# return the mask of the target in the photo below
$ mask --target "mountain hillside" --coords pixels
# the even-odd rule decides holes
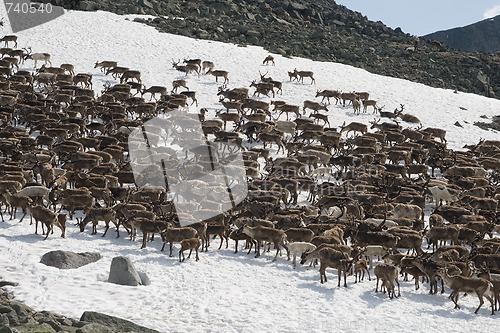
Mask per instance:
[[[437,32],[427,35],[425,37],[432,40],[438,40],[455,49],[466,52],[480,52],[492,54],[496,53],[500,51],[500,36],[498,32],[500,31],[500,16],[496,16],[496,17],[484,20],[470,25]]]
[[[144,21],[162,31],[202,39],[214,40],[244,45],[255,45],[262,46],[268,50],[286,56],[297,56],[322,61],[331,61],[354,66],[365,69],[376,74],[406,79],[431,86],[478,94],[496,98],[500,98],[500,56],[480,53],[460,52],[445,46],[435,46],[426,38],[422,38],[417,52],[413,49],[414,37],[399,30],[389,28],[381,22],[370,21],[364,16],[332,1],[322,0],[311,1],[299,0],[205,0],[172,0],[168,1],[152,0],[126,0],[117,2],[109,0],[81,1],[76,0],[51,0],[52,4],[61,5],[65,8],[90,11],[103,10],[121,14],[149,14],[155,17]],[[190,55],[178,55],[184,57]]]

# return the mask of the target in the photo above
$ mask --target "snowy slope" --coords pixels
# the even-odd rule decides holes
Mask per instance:
[[[298,267],[295,271],[283,256],[273,263],[271,253],[256,259],[244,252],[233,253],[233,244],[227,249],[217,250],[214,243],[208,253],[201,253],[199,263],[189,259],[183,264],[159,251],[161,245],[157,240],[141,251],[139,241],[132,242],[125,238],[115,239],[111,231],[106,237],[92,236],[88,232],[82,233],[70,222],[65,239],[57,237],[58,231],[45,242],[26,221],[13,221],[0,222],[0,275],[5,279],[19,282],[20,286],[12,289],[18,298],[34,308],[48,310],[79,318],[84,311],[92,310],[130,319],[135,322],[165,332],[263,332],[324,332],[331,331],[360,332],[367,331],[400,332],[405,331],[494,332],[500,324],[496,316],[490,316],[486,306],[476,315],[477,298],[471,296],[461,299],[462,310],[455,310],[446,295],[429,295],[427,284],[415,291],[412,282],[401,282],[401,298],[389,300],[386,295],[374,293],[375,281],[353,284],[353,278],[349,277],[348,288],[337,288],[336,271],[327,270],[329,281],[321,285],[317,269]],[[151,27],[133,22],[125,17],[103,12],[70,12],[44,25],[18,33],[20,47],[32,47],[33,51],[51,53],[54,67],[64,63],[74,63],[76,71],[92,73],[97,92],[106,81],[117,82],[93,68],[96,61],[115,60],[121,65],[141,70],[145,86],[162,85],[170,87],[172,80],[184,77],[172,68],[172,59],[197,58],[214,61],[217,68],[230,71],[230,87],[249,86],[252,80],[260,79],[258,70],[284,82],[283,95],[276,98],[300,105],[307,99],[313,100],[317,89],[331,89],[367,91],[389,111],[404,103],[406,112],[419,116],[424,126],[446,128],[449,148],[458,149],[465,144],[478,142],[480,138],[499,139],[498,132],[482,130],[471,124],[483,115],[490,117],[500,113],[500,101],[466,93],[433,88],[403,80],[375,75],[353,67],[298,58],[290,59],[275,55],[276,66],[261,66],[268,52],[258,47],[245,47],[160,33]],[[106,283],[112,258],[119,255],[129,256],[139,271],[147,272],[152,282],[149,286],[127,287]],[[77,270],[59,270],[39,263],[42,254],[55,249],[79,252],[99,252],[104,257],[100,261]],[[207,107],[211,113],[221,108],[216,95],[219,85],[211,75],[198,76],[187,77],[190,89],[196,91],[200,107]],[[329,113],[332,126],[339,126],[344,122],[359,121],[367,123],[375,118],[371,113],[354,115],[351,108],[332,105]],[[287,72],[294,69],[315,71],[316,85],[289,82]],[[31,68],[33,62],[27,61],[23,68]],[[462,124],[463,129],[453,125],[457,120]]]

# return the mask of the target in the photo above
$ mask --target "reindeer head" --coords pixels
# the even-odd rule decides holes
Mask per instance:
[[[263,74],[260,72],[260,69],[259,72],[260,77],[261,81],[265,81],[266,79],[266,77],[265,76],[269,73],[267,72]]]
[[[172,60],[172,64],[173,68],[177,68],[179,63],[180,63],[180,59],[176,62],[173,58]]]
[[[372,126],[369,128],[374,129],[379,124],[380,120],[381,119],[376,120],[378,119],[374,119],[374,120],[369,122]]]
[[[218,93],[219,91],[218,95],[223,92],[229,91],[228,90],[227,85],[225,84],[223,85],[218,87]]]
[[[26,60],[31,59],[32,51],[31,47],[27,47],[29,48],[22,48],[22,49],[25,53],[23,55],[23,59]]]

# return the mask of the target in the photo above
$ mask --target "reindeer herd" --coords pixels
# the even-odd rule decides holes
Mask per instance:
[[[207,251],[214,236],[220,237],[219,250],[231,238],[237,254],[243,240],[248,254],[255,248],[255,258],[263,255],[274,245],[276,261],[284,248],[295,269],[298,255],[301,264],[320,265],[320,283],[327,283],[326,268],[336,268],[340,287],[342,275],[347,287],[347,274],[355,273],[355,284],[372,271],[381,287],[391,298],[400,296],[399,278],[406,282],[411,275],[418,290],[420,280],[428,281],[431,295],[437,293],[438,282],[451,289],[450,297],[457,308],[460,292],[475,293],[480,301],[476,314],[486,298],[493,314],[500,304],[500,216],[498,207],[500,174],[500,141],[482,140],[457,152],[447,147],[446,131],[439,128],[424,128],[417,117],[404,113],[404,105],[392,112],[386,112],[364,91],[319,90],[300,106],[286,101],[286,85],[303,83],[306,77],[316,84],[313,71],[288,71],[289,82],[281,82],[259,72],[260,80],[249,79],[249,86],[229,88],[229,71],[215,69],[214,62],[197,59],[172,60],[170,71],[183,73],[172,84],[172,89],[160,85],[144,86],[140,71],[108,60],[95,62],[95,74],[77,73],[71,63],[53,67],[49,53],[32,53],[30,49],[17,50],[17,36],[4,36],[0,62],[0,196],[2,221],[16,218],[18,209],[35,221],[35,234],[40,221],[46,240],[57,226],[65,238],[68,222],[76,221],[82,233],[91,222],[91,235],[99,234],[99,223],[104,222],[103,238],[112,225],[120,238],[119,229],[125,230],[134,245],[138,229],[142,235],[141,249],[156,241],[152,235],[160,234],[161,252],[169,243],[169,255],[173,256],[173,244],[180,244],[179,261],[185,261],[184,251],[195,251],[197,261],[201,252]],[[242,149],[249,191],[248,196],[232,210],[186,227],[179,226],[179,215],[165,188],[150,185],[138,187],[131,166],[128,136],[132,129],[159,115],[205,103],[196,99],[194,91],[188,90],[189,82],[211,75],[223,84],[213,95],[220,102],[220,110],[197,109],[206,139],[222,147],[236,145]],[[357,122],[331,127],[331,109],[350,107],[358,114],[372,108],[375,119],[368,124]],[[216,195],[208,194],[192,204],[189,214],[201,221],[205,213],[203,207],[218,207]],[[165,164],[178,165],[176,151],[169,147],[161,147]],[[92,82],[96,74],[108,79],[102,91],[94,92]],[[34,70],[22,70],[18,67],[28,60],[34,60]],[[278,66],[273,56],[267,56],[261,66]],[[372,268],[374,257],[380,257],[385,261]],[[151,138],[150,145],[158,145],[161,138]],[[194,188],[202,186],[198,181],[189,183]],[[415,129],[401,124],[421,124]],[[191,165],[179,165],[186,171]]]

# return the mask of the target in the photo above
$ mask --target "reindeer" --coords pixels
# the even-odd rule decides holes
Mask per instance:
[[[342,124],[340,127],[340,133],[344,132],[348,135],[351,131],[355,132],[359,132],[363,134],[365,134],[368,130],[367,125],[362,123],[354,122],[349,123],[351,124],[346,125],[344,120],[343,126]]]
[[[377,102],[376,100],[372,100],[364,99],[366,100],[362,100],[363,108],[363,113],[366,113],[367,111],[368,106],[372,106],[373,108],[373,113],[376,114],[378,110],[377,106]]]
[[[127,71],[130,70],[128,67],[119,66],[115,66],[115,67],[108,68],[105,72],[105,75],[111,74],[114,79],[120,78],[122,74]]]
[[[202,60],[198,58],[196,59],[188,59],[184,58],[183,63],[190,65],[197,65],[200,70],[202,66]]]
[[[325,125],[331,126],[328,117],[328,115],[317,113],[311,113],[309,116],[309,118],[314,118],[316,120],[321,120],[323,121]]]
[[[220,100],[226,98],[230,101],[243,101],[243,100],[248,98],[248,88],[238,88],[228,89],[226,84],[218,88],[218,90],[217,97],[218,95]]]
[[[96,62],[94,68],[100,68],[100,70],[104,73],[105,73],[110,69],[118,66],[116,61],[102,61],[100,62]]]
[[[44,61],[44,63],[45,67],[48,63],[51,67],[52,66],[51,59],[51,55],[47,53],[32,53],[31,47],[27,48],[29,49],[22,49],[26,52],[24,56],[24,60],[26,60],[30,59],[34,61],[34,68],[38,67],[37,66],[38,61]]]
[[[278,93],[282,94],[282,82],[274,80],[270,77],[264,77],[266,76],[268,72],[267,72],[264,74],[260,73],[260,71],[259,70],[260,77],[262,82],[267,83],[272,83],[274,87],[275,88],[277,89],[276,93]]]
[[[172,59],[172,67],[179,71],[184,72],[186,76],[191,73],[194,72],[200,75],[200,67],[196,64],[187,63],[186,65],[179,65],[180,61],[179,59],[177,62]]]
[[[275,97],[274,86],[272,83],[263,82],[259,83],[258,84],[255,80],[251,83],[250,87],[255,87],[256,89],[254,93],[254,95],[256,94],[260,95],[262,94],[267,96],[268,97],[269,97],[269,93],[272,93],[273,98]]]
[[[209,69],[206,73],[206,74],[210,74],[216,77],[216,82],[218,82],[218,77],[223,77],[224,79],[224,84],[229,83],[228,74],[228,72],[223,70],[215,70]]]
[[[315,83],[315,80],[313,76],[315,74],[311,71],[297,71],[297,69],[294,69],[294,72],[293,72],[296,77],[298,77],[297,80],[303,83],[304,77],[308,77],[311,78],[311,84]]]
[[[326,105],[321,104],[313,101],[307,100],[306,99],[303,103],[303,111],[305,115],[306,109],[312,109],[313,111],[317,113],[320,110],[324,110],[328,112],[329,111]]]
[[[185,98],[190,98],[192,101],[191,105],[194,104],[197,106],[198,106],[198,102],[196,98],[196,93],[195,91],[191,91],[187,90],[189,91],[184,91],[180,92],[180,95],[183,95],[187,97]]]
[[[387,131],[393,131],[400,132],[402,128],[397,121],[394,120],[394,123],[386,122],[380,123],[380,119],[374,119],[374,121],[370,121],[371,127],[369,128],[373,129],[377,128],[379,130],[384,132]]]
[[[263,61],[263,65],[268,65],[269,62],[271,62],[274,67],[275,65],[274,57],[272,55],[268,55]]]
[[[203,74],[204,74],[208,73],[206,72],[213,69],[214,67],[214,63],[210,61],[203,61],[202,64],[202,68],[201,70]]]
[[[12,50],[7,52],[7,54],[11,57],[15,57],[19,58],[18,63],[19,63],[24,61],[24,57],[25,53],[23,49],[19,50],[15,49],[17,50]]]
[[[335,98],[335,104],[337,105],[340,100],[340,91],[336,90],[325,90],[321,91],[317,90],[315,98],[316,97],[322,97],[321,103],[322,102],[323,104],[325,97],[330,105],[330,99],[331,97]]]
[[[7,48],[9,42],[14,42],[14,48],[18,47],[17,46],[17,36],[15,35],[6,35],[0,39],[0,42],[4,42],[4,44]]]
[[[298,74],[294,71],[292,72],[288,71],[289,80],[291,81],[298,80]]]
[[[127,70],[123,72],[120,78],[120,83],[126,83],[129,79],[133,79],[140,83],[142,82],[141,77],[141,72],[137,70]]]
[[[182,87],[188,90],[189,92],[189,86],[188,88],[186,80],[182,79],[178,79],[180,80],[174,80],[172,83],[173,88],[171,92],[174,93],[176,93],[178,88]]]
[[[150,101],[154,98],[157,102],[156,94],[160,94],[160,99],[162,95],[166,95],[167,93],[167,88],[163,86],[150,86],[150,87],[146,89],[145,85],[143,90],[142,88],[141,95],[141,97],[148,93],[152,96],[150,96]]]
[[[80,83],[86,88],[92,88],[92,75],[90,74],[83,73],[79,73],[73,77],[73,82],[76,86],[77,85]]]

